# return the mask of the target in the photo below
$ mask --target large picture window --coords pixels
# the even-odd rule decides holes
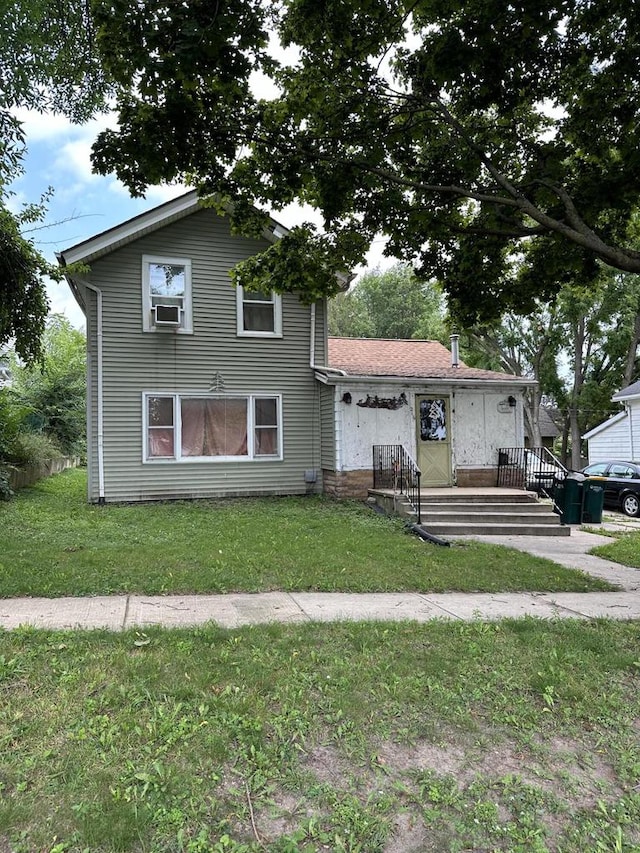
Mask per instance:
[[[240,284],[237,288],[237,335],[261,337],[282,337],[281,305],[281,297],[273,291],[267,293],[256,291],[247,291]]]
[[[142,262],[143,331],[173,330],[181,332],[192,332],[191,283],[191,262],[187,259],[144,255]]]
[[[281,431],[281,397],[265,395],[227,396],[166,395],[146,394],[145,398],[146,438],[145,460],[172,460],[177,461],[235,459],[282,459]]]

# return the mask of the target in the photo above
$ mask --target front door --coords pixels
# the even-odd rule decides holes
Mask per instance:
[[[450,397],[416,396],[417,448],[417,460],[421,473],[421,483],[423,487],[442,486],[452,486],[450,407]]]

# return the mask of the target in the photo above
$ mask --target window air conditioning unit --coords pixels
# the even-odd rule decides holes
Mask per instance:
[[[157,326],[180,326],[180,314],[181,310],[179,306],[169,305],[157,305],[153,307],[154,323]]]

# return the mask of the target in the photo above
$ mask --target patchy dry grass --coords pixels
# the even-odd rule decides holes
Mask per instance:
[[[640,844],[640,624],[597,621],[543,622],[529,619],[494,624],[363,624],[262,626],[227,632],[211,626],[190,631],[106,632],[41,632],[25,629],[0,635],[0,851],[43,851],[235,853],[336,851],[371,853],[467,851],[638,851]]]

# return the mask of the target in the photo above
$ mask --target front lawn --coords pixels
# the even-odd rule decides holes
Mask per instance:
[[[640,568],[640,532],[618,534],[610,543],[594,548],[590,553],[605,559],[620,563],[626,566],[631,567]]]
[[[146,632],[45,632],[28,629],[0,633],[0,850],[15,853],[172,853],[372,853],[490,851],[521,853],[616,851],[627,853],[640,850],[640,660],[640,624],[597,621],[545,622],[527,619],[500,623],[276,625],[225,631],[211,626],[187,631],[153,629]]]
[[[335,502],[321,497],[228,500],[96,506],[86,504],[85,472],[77,470],[60,474],[19,493],[13,501],[1,506],[0,597],[79,595],[255,592],[272,590],[365,592],[396,591],[584,591],[613,589],[606,582],[516,550],[470,542],[447,548],[427,544],[405,531],[402,521],[381,516],[360,502]]]

